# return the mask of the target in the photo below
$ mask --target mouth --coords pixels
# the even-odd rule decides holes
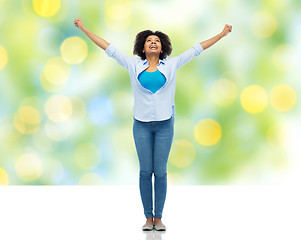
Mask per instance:
[[[156,46],[151,46],[150,49],[155,50],[159,48]]]

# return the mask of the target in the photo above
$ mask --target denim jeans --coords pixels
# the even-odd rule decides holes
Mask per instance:
[[[146,218],[154,217],[158,218],[162,218],[162,213],[165,201],[167,189],[167,163],[174,135],[174,114],[170,119],[161,121],[142,122],[134,118],[133,129],[133,135],[140,166],[139,179],[140,194],[144,210],[144,214]],[[154,172],[154,208],[155,210],[153,215],[153,195],[152,176]]]

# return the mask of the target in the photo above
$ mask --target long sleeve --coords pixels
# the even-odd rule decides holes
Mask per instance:
[[[203,50],[203,49],[200,43],[197,44],[183,53],[176,57],[175,56],[176,60],[177,58],[176,69],[182,68],[181,67],[188,63],[194,58],[200,55],[200,54]]]
[[[128,72],[129,70],[130,63],[131,59],[132,58],[126,55],[110,43],[108,47],[106,48],[105,53],[110,57],[116,60],[118,64],[125,68]]]

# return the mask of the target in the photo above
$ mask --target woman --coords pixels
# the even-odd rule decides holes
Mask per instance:
[[[139,183],[140,193],[146,219],[146,224],[141,228],[144,230],[151,230],[154,228],[159,231],[167,230],[161,220],[166,196],[167,184],[167,175],[166,170],[168,158],[173,139],[174,131],[174,101],[176,77],[176,70],[188,63],[195,57],[232,31],[232,25],[226,25],[221,33],[210,39],[197,44],[188,50],[176,57],[168,58],[172,50],[169,37],[165,34],[159,31],[153,32],[149,30],[143,31],[137,34],[133,53],[139,56],[139,58],[126,56],[114,46],[91,32],[83,25],[82,20],[79,18],[74,20],[74,24],[82,31],[96,44],[104,50],[108,56],[113,58],[129,72],[132,87],[134,96],[133,119],[133,135],[139,161],[140,169]],[[154,173],[154,205],[155,209],[153,214],[152,177]]]

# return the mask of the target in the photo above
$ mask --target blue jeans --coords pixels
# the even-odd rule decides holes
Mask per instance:
[[[134,118],[133,129],[133,135],[139,161],[140,168],[139,179],[140,194],[144,210],[144,214],[146,218],[156,217],[157,218],[162,218],[162,213],[165,201],[167,188],[167,163],[174,135],[174,114],[170,119],[161,121],[142,122]],[[154,172],[154,188],[155,210],[153,215],[152,175]]]

